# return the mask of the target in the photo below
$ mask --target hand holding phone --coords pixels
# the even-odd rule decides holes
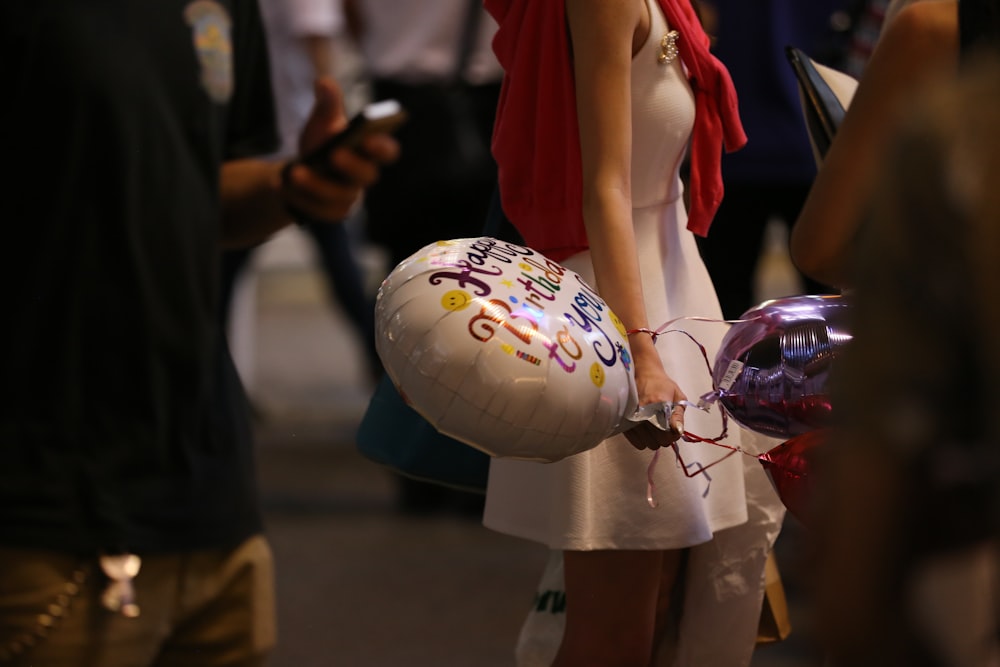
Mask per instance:
[[[352,118],[344,129],[326,140],[319,146],[289,163],[285,169],[289,169],[296,164],[303,164],[331,179],[340,180],[344,177],[331,165],[332,153],[343,146],[360,152],[362,143],[365,138],[374,134],[394,132],[407,119],[407,114],[398,101],[391,99],[368,104]]]

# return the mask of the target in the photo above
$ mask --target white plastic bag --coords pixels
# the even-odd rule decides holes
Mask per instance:
[[[562,640],[565,624],[565,589],[563,573],[563,552],[554,550],[550,552],[537,588],[534,603],[521,629],[515,651],[516,667],[551,667]]]

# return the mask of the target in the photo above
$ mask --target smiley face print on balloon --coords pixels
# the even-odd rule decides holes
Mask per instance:
[[[590,448],[628,425],[622,416],[634,410],[635,392],[633,372],[624,326],[582,277],[529,248],[486,237],[431,243],[397,266],[381,285],[376,304],[377,348],[388,373],[415,409],[440,431],[494,456],[551,462]]]
[[[469,293],[462,290],[452,290],[442,295],[441,304],[444,309],[448,311],[458,311],[467,307],[473,298]]]

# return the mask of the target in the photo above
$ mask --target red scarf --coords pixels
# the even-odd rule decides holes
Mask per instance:
[[[582,218],[582,172],[573,74],[563,0],[484,0],[485,7],[500,25],[492,46],[505,72],[492,143],[499,170],[499,187],[505,212],[524,237],[527,245],[557,261],[589,247]],[[739,117],[736,93],[728,71],[709,51],[709,41],[689,0],[658,0],[670,27],[680,33],[677,46],[695,96],[696,114],[690,153],[690,204],[688,230],[705,237],[724,193],[720,167],[722,150],[735,151],[747,142]]]

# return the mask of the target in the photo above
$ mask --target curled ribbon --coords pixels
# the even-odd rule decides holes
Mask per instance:
[[[679,440],[711,444],[731,451],[705,466],[699,462],[685,464],[677,441],[671,443],[678,464],[685,476],[692,478],[698,475],[702,475],[711,480],[706,471],[737,453],[758,458],[758,455],[747,452],[739,447],[720,442],[728,436],[728,417],[724,410],[720,410],[722,425],[721,433],[713,438],[705,438],[684,429]],[[679,405],[690,407],[708,412],[711,405],[719,395],[713,379],[713,391],[705,394],[696,402],[687,401],[655,403],[640,406],[628,419],[635,422],[648,421],[661,430],[665,431],[669,430],[669,416],[671,411]],[[654,330],[649,331],[655,342],[661,335],[669,333],[681,333],[688,337],[699,349],[706,364],[710,378],[712,378],[712,368],[705,346],[689,333],[681,329],[669,329],[673,324],[681,320],[689,320],[713,323],[734,324],[753,320],[724,320],[694,316],[687,316],[670,320]],[[660,449],[654,451],[653,456],[647,468],[646,480],[647,488],[647,503],[653,508],[657,507],[655,492],[654,471],[659,459]]]

